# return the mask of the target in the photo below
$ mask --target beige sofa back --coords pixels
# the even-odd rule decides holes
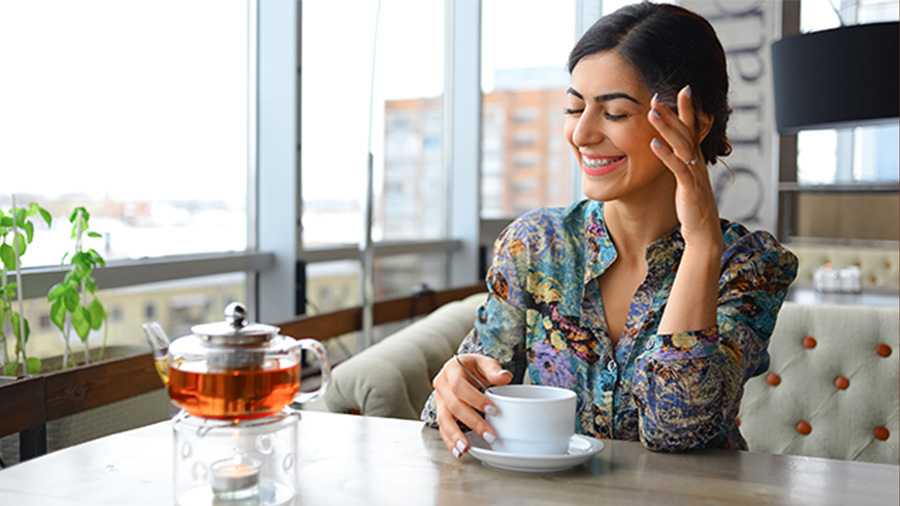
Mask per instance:
[[[780,313],[770,347],[772,360],[769,372],[748,382],[741,408],[741,427],[752,451],[792,454],[899,464],[900,456],[898,417],[900,413],[900,332],[898,328],[898,308],[880,308],[857,306],[806,306],[787,302]],[[475,314],[486,295],[480,294],[448,304],[334,368],[332,389],[324,396],[327,409],[337,412],[359,412],[365,415],[416,419],[432,389],[431,380],[456,350],[473,325]],[[797,431],[801,423],[807,423],[811,430],[806,436]],[[836,388],[835,383],[841,376],[848,381],[846,388]]]

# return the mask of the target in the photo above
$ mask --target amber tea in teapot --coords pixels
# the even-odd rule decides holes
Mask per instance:
[[[275,414],[293,401],[300,391],[300,368],[296,360],[289,359],[272,359],[266,361],[258,367],[224,372],[211,372],[199,369],[196,364],[174,364],[169,369],[169,394],[172,400],[194,416],[218,419],[237,418],[253,418]]]

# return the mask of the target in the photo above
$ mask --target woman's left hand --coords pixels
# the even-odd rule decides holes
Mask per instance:
[[[721,248],[722,240],[717,207],[705,161],[699,144],[714,120],[710,115],[696,114],[692,106],[690,86],[686,86],[677,95],[678,115],[667,106],[658,102],[655,95],[651,100],[651,108],[647,118],[661,136],[651,141],[651,149],[674,174],[676,181],[675,202],[677,216],[681,226],[681,232],[687,246],[691,244],[717,245]]]

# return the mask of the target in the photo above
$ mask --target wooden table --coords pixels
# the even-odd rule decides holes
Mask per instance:
[[[790,456],[713,450],[679,454],[653,454],[636,442],[605,441],[606,448],[590,461],[574,469],[552,474],[534,475],[499,470],[485,466],[468,454],[457,461],[444,447],[437,433],[418,422],[304,411],[300,425],[299,505],[507,505],[544,504],[663,505],[742,504],[837,505],[897,505],[900,500],[900,466]],[[163,422],[56,452],[0,471],[0,505],[56,506],[85,505],[173,505],[172,488],[171,424]]]

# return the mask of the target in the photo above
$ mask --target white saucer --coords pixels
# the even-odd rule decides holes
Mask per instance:
[[[490,447],[480,436],[473,432],[465,434],[471,443],[469,453],[484,464],[501,469],[533,473],[562,471],[584,463],[604,449],[603,441],[587,436],[574,434],[570,440],[566,455],[537,456],[513,454],[493,451]]]

